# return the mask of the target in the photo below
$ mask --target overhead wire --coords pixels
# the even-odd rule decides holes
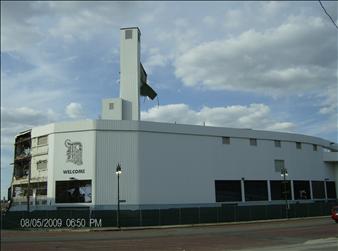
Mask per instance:
[[[337,25],[331,16],[326,10],[321,1],[322,0],[318,0],[322,8],[326,14],[330,19],[336,28],[338,29],[338,26]]]

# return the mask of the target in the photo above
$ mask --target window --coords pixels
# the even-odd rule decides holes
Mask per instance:
[[[13,197],[20,197],[24,196],[25,191],[23,186],[18,185],[14,185],[16,186],[13,186]]]
[[[315,144],[313,144],[313,151],[317,151],[318,149],[317,145]]]
[[[296,147],[297,149],[301,149],[302,147],[301,142],[296,142]]]
[[[48,136],[46,135],[44,136],[38,137],[37,141],[37,145],[46,145],[48,142]]]
[[[268,200],[268,195],[267,182],[265,181],[246,181],[245,179],[244,183],[245,189],[245,200],[248,201],[261,201]]]
[[[132,39],[132,30],[125,30],[125,39]]]
[[[276,140],[274,141],[275,147],[276,147],[280,148],[281,146],[281,141],[280,140]]]
[[[312,181],[311,184],[312,182],[312,187],[313,199],[325,199],[325,193],[324,182],[322,181]]]
[[[35,195],[39,196],[43,195],[41,196],[47,195],[47,182],[33,182],[35,183],[30,183],[30,185],[29,190],[27,184],[18,185],[14,186],[14,192],[13,196],[16,197],[16,196],[20,197],[23,196],[27,196],[28,191],[28,189],[30,194],[32,197],[35,190]]]
[[[331,150],[327,148],[323,147],[323,152],[331,152]]]
[[[291,200],[291,182],[288,180],[285,181],[275,180],[274,181],[270,181],[271,199],[274,200],[285,200],[285,195],[287,195],[287,199],[290,200]]]
[[[31,184],[31,189],[35,189],[36,193],[37,196],[42,195],[47,195],[47,182],[37,182],[39,183],[35,183]]]
[[[230,144],[230,137],[222,137],[222,140],[223,144]]]
[[[91,196],[91,180],[70,180],[66,181],[56,181],[55,198],[56,203],[89,203],[92,201]]]
[[[241,190],[241,181],[239,180],[215,180],[215,182],[216,202],[227,202],[242,201]]]
[[[30,165],[31,165],[30,160],[24,160],[18,163],[19,162],[16,162],[14,164],[14,175],[16,179],[27,178],[27,177],[29,173]]]
[[[296,181],[293,181],[294,191],[294,196],[295,200],[304,200],[311,199],[310,192],[310,186],[309,181],[298,180],[294,180]]]
[[[336,195],[335,182],[333,181],[326,181],[326,182],[327,198],[330,199],[336,199]]]
[[[283,168],[285,168],[285,165],[284,160],[277,160],[273,161],[275,162],[275,171],[280,173]]]
[[[114,109],[114,103],[109,103],[109,109],[112,110]]]
[[[41,160],[37,162],[37,169],[40,170],[46,170],[47,168],[47,160]]]
[[[257,146],[257,139],[253,138],[250,138],[250,145],[255,146]]]

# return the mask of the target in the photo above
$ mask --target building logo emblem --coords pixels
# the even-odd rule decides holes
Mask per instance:
[[[82,157],[82,149],[83,151],[82,143],[80,142],[71,142],[70,138],[65,140],[65,145],[67,149],[66,153],[67,157],[66,162],[71,162],[77,165],[81,165],[83,164]]]

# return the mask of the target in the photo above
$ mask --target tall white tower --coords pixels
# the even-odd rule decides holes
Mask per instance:
[[[156,92],[147,84],[147,75],[140,61],[140,38],[141,34],[139,29],[136,27],[122,28],[120,30],[120,98],[111,99],[102,99],[102,110],[101,119],[119,120],[140,120],[140,96],[146,96],[153,100],[156,96]]]
[[[122,28],[120,31],[120,96],[123,100],[123,119],[130,120],[140,120],[140,110],[139,108],[140,104],[139,100],[140,94],[140,39],[141,34],[139,29],[137,27],[133,28]]]

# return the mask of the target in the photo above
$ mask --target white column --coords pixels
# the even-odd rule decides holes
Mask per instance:
[[[325,199],[327,202],[328,198],[327,193],[326,181],[327,181],[325,178],[324,183],[324,187]]]
[[[244,179],[241,179],[241,188],[242,202],[245,202],[245,192]]]
[[[270,180],[267,180],[267,184],[268,194],[268,201],[271,201],[271,191],[270,184]]]
[[[36,204],[36,188],[34,188],[32,194],[32,203],[33,201],[32,205],[35,206]]]
[[[136,26],[131,28],[122,28],[120,31],[120,96],[123,100],[123,120],[139,120],[140,118],[139,100],[140,92],[140,31]]]
[[[309,183],[310,189],[310,199],[314,200],[312,199],[315,199],[313,197],[313,193],[312,182],[310,179]]]
[[[295,200],[294,195],[294,189],[293,182],[294,181],[290,180],[291,190],[291,199],[294,200]]]

